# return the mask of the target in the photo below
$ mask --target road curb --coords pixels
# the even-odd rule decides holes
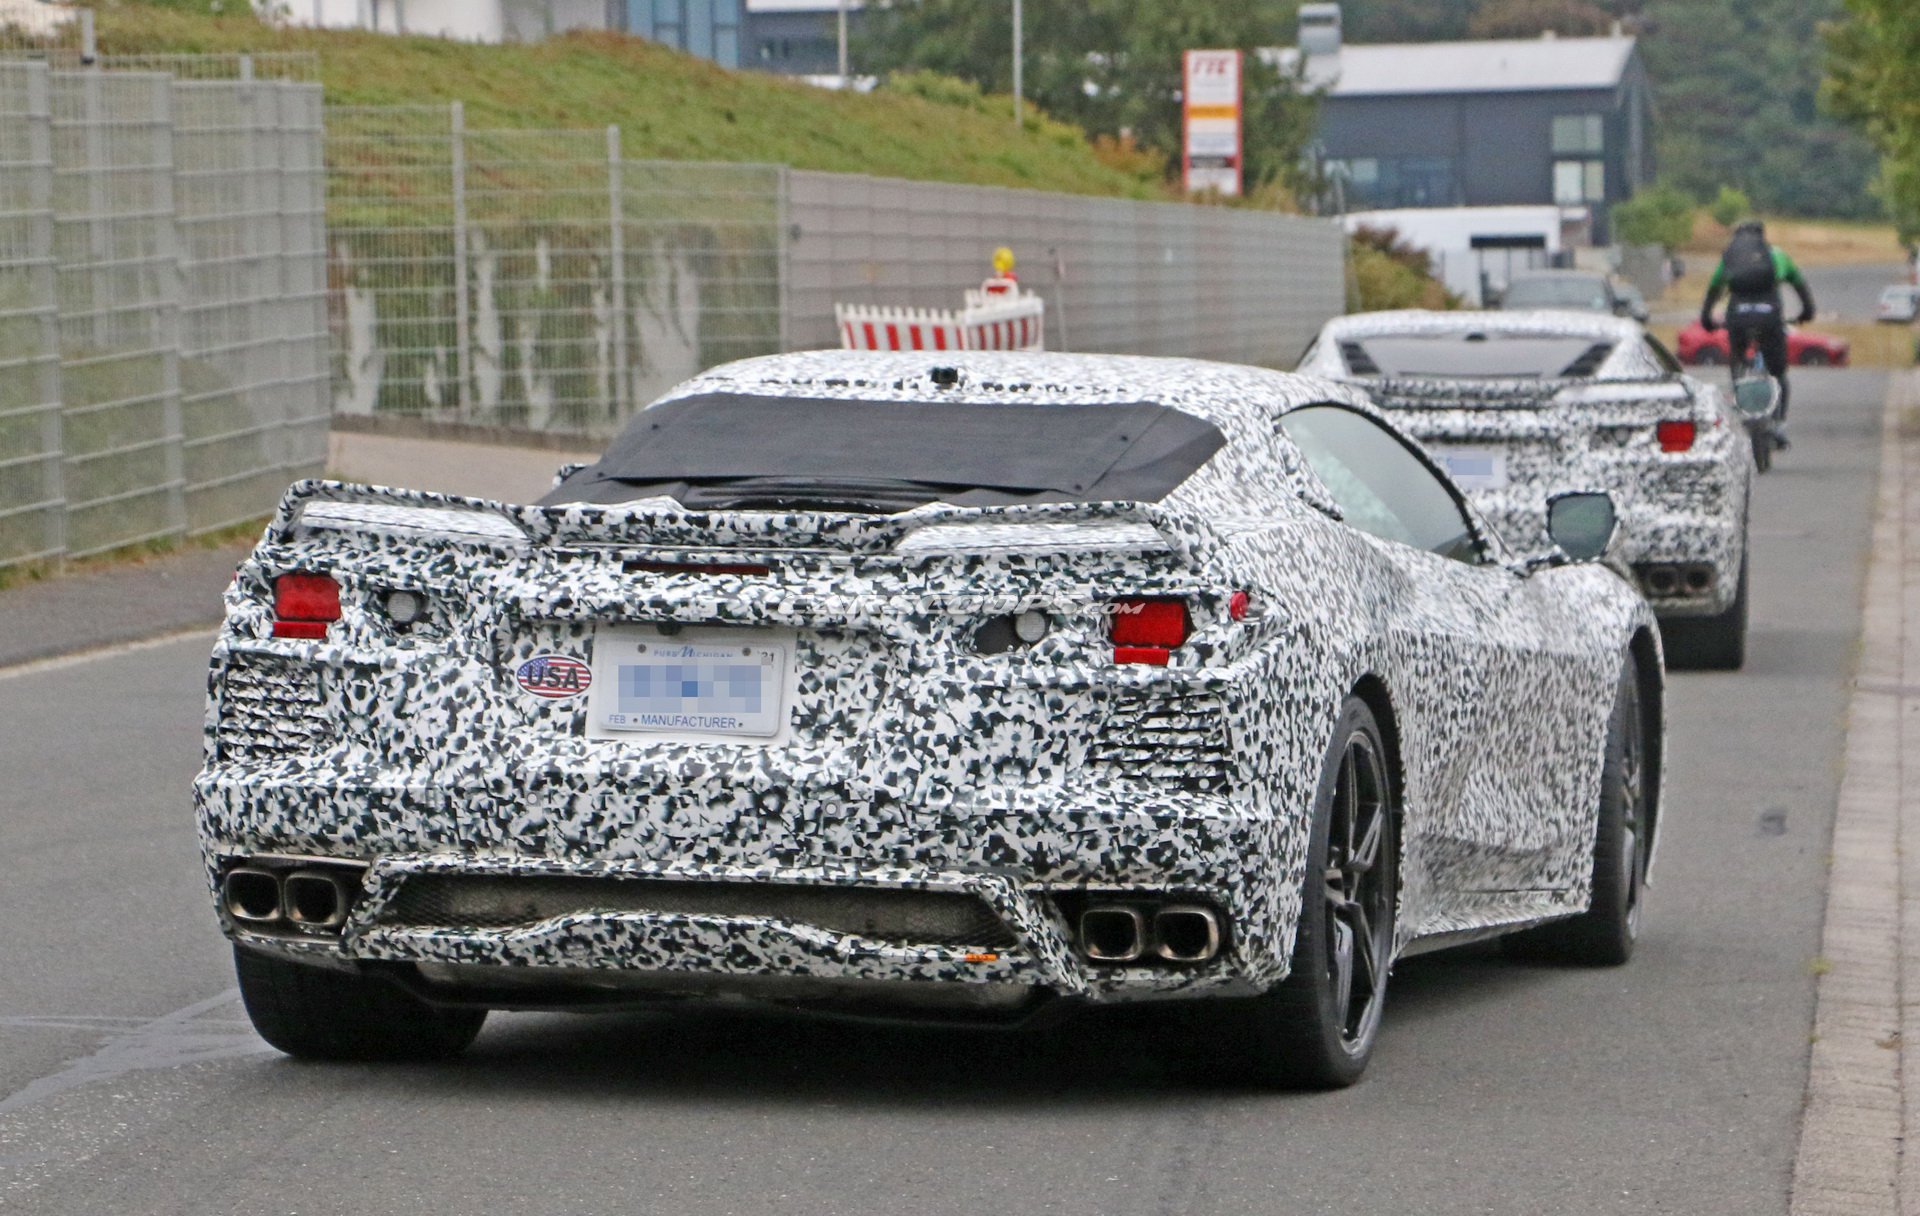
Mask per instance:
[[[1904,1128],[1920,1124],[1920,1094],[1905,1091],[1907,1044],[1920,1044],[1920,1009],[1906,1002],[1904,993],[1920,994],[1920,847],[1904,856],[1901,847],[1910,816],[1920,841],[1920,419],[1920,375],[1911,373],[1891,379],[1883,422],[1882,461],[1866,591],[1861,655],[1849,707],[1844,771],[1835,820],[1807,1096],[1792,1181],[1791,1216],[1920,1216],[1920,1155],[1902,1155]]]

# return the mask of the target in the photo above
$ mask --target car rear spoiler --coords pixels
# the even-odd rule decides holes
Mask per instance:
[[[696,550],[745,548],[841,551],[856,554],[940,555],[962,553],[1096,551],[1119,549],[1168,552],[1187,567],[1205,565],[1217,542],[1211,527],[1194,515],[1157,504],[1134,502],[1062,503],[969,507],[935,504],[892,515],[870,516],[834,512],[690,511],[664,499],[617,505],[523,506],[491,500],[325,480],[304,480],[289,487],[268,527],[267,540],[278,543],[294,541],[303,527],[426,539],[475,547],[503,549],[602,547]]]
[[[1380,408],[1389,412],[1398,409],[1506,409],[1539,407],[1550,403],[1565,389],[1588,381],[1551,378],[1501,380],[1384,378],[1366,383],[1368,393]]]

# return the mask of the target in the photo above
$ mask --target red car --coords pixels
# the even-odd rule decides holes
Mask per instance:
[[[1850,343],[1844,339],[1830,335],[1788,328],[1788,355],[1790,364],[1798,366],[1847,366],[1850,356]],[[1724,325],[1709,334],[1696,319],[1681,330],[1677,338],[1677,355],[1683,363],[1691,365],[1725,365],[1729,360],[1729,342]]]

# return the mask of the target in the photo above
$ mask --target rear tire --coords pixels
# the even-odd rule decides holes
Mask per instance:
[[[1717,348],[1710,346],[1702,346],[1695,354],[1693,362],[1699,366],[1722,366],[1726,361]]]
[[[1739,670],[1744,664],[1749,623],[1749,561],[1744,553],[1735,601],[1723,612],[1712,617],[1667,619],[1660,622],[1663,645],[1671,668],[1701,670]]]
[[[1288,978],[1263,996],[1239,1004],[1236,1037],[1243,1047],[1246,1070],[1263,1083],[1302,1088],[1326,1089],[1350,1086],[1360,1079],[1370,1059],[1380,1024],[1392,954],[1398,893],[1397,805],[1388,754],[1371,710],[1357,698],[1349,697],[1343,707],[1315,799],[1299,921]]]
[[[1804,350],[1799,365],[1807,367],[1824,367],[1829,365],[1831,361],[1825,352],[1816,348]]]
[[[337,1061],[430,1061],[456,1057],[472,1043],[486,1018],[486,1010],[442,1009],[425,1003],[390,984],[363,975],[297,963],[276,956],[235,947],[235,965],[243,1003],[257,1032],[273,1047],[297,1058]]]
[[[1511,958],[1590,966],[1619,966],[1630,960],[1637,940],[1652,829],[1647,783],[1647,743],[1640,685],[1634,662],[1629,658],[1620,678],[1609,722],[1594,849],[1592,895],[1588,911],[1580,915],[1502,938],[1503,951]]]

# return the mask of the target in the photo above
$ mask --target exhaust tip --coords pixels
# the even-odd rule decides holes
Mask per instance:
[[[284,900],[286,916],[292,922],[305,928],[334,928],[344,924],[351,896],[344,883],[334,875],[311,871],[295,871],[283,880]]]
[[[1080,917],[1079,933],[1082,950],[1090,960],[1109,963],[1133,962],[1143,956],[1146,924],[1140,912],[1130,907],[1109,907],[1088,908]]]
[[[223,899],[227,912],[237,921],[253,924],[264,924],[279,921],[282,916],[282,892],[279,878],[270,871],[241,866],[229,871],[223,881]]]
[[[1161,958],[1172,962],[1195,963],[1210,960],[1219,953],[1221,944],[1219,921],[1213,909],[1195,905],[1177,905],[1160,909],[1154,916],[1155,953]]]
[[[1703,593],[1711,589],[1714,583],[1714,573],[1711,567],[1705,566],[1694,566],[1688,568],[1686,575],[1686,583],[1689,590],[1695,593]]]
[[[1680,587],[1680,578],[1674,569],[1662,566],[1650,568],[1645,576],[1648,589],[1656,595],[1664,596],[1673,594]]]

